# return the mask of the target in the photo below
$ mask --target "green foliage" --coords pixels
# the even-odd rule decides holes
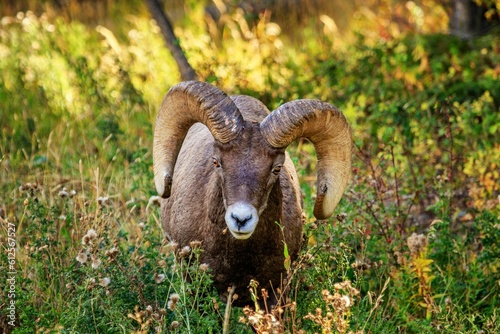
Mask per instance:
[[[381,41],[358,35],[358,41],[335,50],[327,35],[318,41],[311,38],[300,48],[286,43],[267,12],[248,23],[242,10],[226,8],[221,23],[207,21],[208,33],[202,26],[190,27],[203,16],[203,7],[193,1],[185,8],[195,13],[177,31],[189,58],[201,77],[232,93],[244,93],[257,97],[272,108],[294,98],[320,98],[340,106],[352,124],[355,156],[351,184],[339,206],[336,218],[317,222],[311,214],[315,196],[316,159],[313,146],[303,140],[288,148],[301,180],[305,206],[304,247],[298,258],[287,264],[290,295],[281,306],[282,313],[265,314],[233,309],[230,325],[231,333],[249,333],[250,316],[273,323],[277,315],[286,333],[314,332],[413,333],[498,332],[500,250],[499,167],[500,96],[498,31],[468,43],[443,34],[417,34]],[[6,282],[8,223],[16,225],[16,333],[49,332],[169,332],[178,333],[221,332],[224,307],[211,284],[211,271],[199,261],[203,245],[194,244],[188,249],[168,243],[163,236],[152,180],[152,125],[164,92],[179,79],[173,61],[165,48],[157,26],[143,18],[129,16],[122,31],[115,34],[102,26],[92,29],[75,21],[69,22],[20,13],[17,18],[4,19],[0,28],[0,92],[2,128],[0,134],[0,163],[1,281]],[[0,327],[6,327],[7,309],[0,307]],[[1,301],[8,300],[9,287],[2,284]]]
[[[162,241],[152,217],[147,223],[141,222],[128,231],[124,225],[116,229],[111,225],[114,215],[108,207],[101,207],[97,216],[81,207],[77,196],[70,198],[60,193],[60,204],[48,209],[41,201],[39,188],[33,190],[27,199],[24,215],[26,220],[19,223],[18,228],[22,228],[23,223],[30,222],[23,234],[25,238],[17,240],[24,245],[26,252],[20,250],[18,270],[25,273],[16,280],[18,297],[17,333],[30,333],[41,330],[68,332],[121,332],[125,328],[129,330],[180,332],[198,332],[205,328],[212,328],[218,333],[219,316],[216,310],[220,302],[214,290],[207,267],[199,263],[200,248],[177,251],[174,246]],[[84,226],[92,226],[80,240],[74,232],[82,229],[73,224],[77,221]],[[175,256],[187,257],[177,263]],[[180,297],[172,304],[174,294]],[[78,218],[73,217],[72,212],[78,212]],[[6,260],[2,253],[2,264]],[[68,253],[77,255],[68,257]]]

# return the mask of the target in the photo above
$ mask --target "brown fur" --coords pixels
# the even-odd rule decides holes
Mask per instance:
[[[302,213],[300,189],[294,167],[290,159],[284,152],[270,147],[262,138],[258,124],[269,112],[259,101],[246,97],[232,97],[245,120],[245,128],[237,139],[223,145],[214,141],[213,137],[205,126],[199,123],[191,127],[183,143],[174,171],[171,197],[162,201],[162,220],[167,235],[182,247],[192,241],[201,241],[204,250],[201,261],[208,264],[214,276],[215,285],[221,294],[226,293],[228,286],[236,285],[236,293],[240,296],[234,305],[241,306],[252,305],[247,287],[251,279],[256,280],[273,295],[271,290],[280,287],[282,277],[285,273],[284,263],[283,240],[287,243],[292,259],[298,254],[302,237]],[[263,207],[256,229],[250,238],[245,240],[235,239],[227,230],[224,218],[226,206],[239,200],[247,200],[258,209]],[[281,159],[285,161],[278,177],[269,177],[273,164]],[[214,155],[221,159],[222,170],[217,170],[212,163]],[[276,222],[284,226],[284,238],[280,228]]]

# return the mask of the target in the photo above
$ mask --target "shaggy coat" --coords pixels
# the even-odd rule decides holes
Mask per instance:
[[[208,264],[214,276],[215,285],[219,292],[223,293],[234,284],[239,297],[233,305],[244,306],[252,303],[247,289],[251,279],[257,280],[262,288],[266,288],[273,300],[273,289],[279,288],[276,283],[281,281],[285,272],[284,242],[286,242],[290,254],[294,256],[298,253],[302,238],[302,227],[301,192],[294,166],[287,154],[282,168],[274,182],[268,185],[265,181],[266,175],[271,168],[271,157],[285,153],[267,145],[261,136],[258,124],[266,116],[259,101],[242,98],[234,98],[235,102],[245,121],[245,128],[243,134],[235,140],[227,144],[216,143],[210,131],[200,123],[193,125],[185,138],[176,163],[172,187],[173,191],[171,197],[162,201],[162,212],[164,228],[169,238],[178,243],[180,247],[187,245],[192,241],[202,241],[203,251],[201,261]],[[236,199],[242,187],[248,188],[253,205],[262,210],[255,231],[249,239],[239,240],[233,237],[226,229],[224,199]],[[233,174],[225,176],[224,181],[214,167],[212,159],[216,149],[225,159],[222,163],[228,166],[230,158]],[[184,221],[181,217],[190,217],[191,221]],[[184,204],[188,202],[194,204],[188,207]],[[264,170],[264,175],[259,175],[260,170]],[[269,169],[258,166],[269,165]],[[200,177],[204,186],[200,187]]]

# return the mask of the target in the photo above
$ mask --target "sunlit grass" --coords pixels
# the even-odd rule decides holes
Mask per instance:
[[[316,222],[312,217],[316,160],[312,145],[301,141],[289,149],[301,180],[305,206],[304,250],[291,267],[287,283],[291,293],[279,313],[232,310],[230,333],[249,333],[251,322],[262,331],[278,319],[280,329],[288,333],[409,332],[477,332],[494,333],[498,331],[500,237],[498,191],[498,75],[491,65],[498,63],[498,39],[494,35],[478,40],[479,50],[443,36],[411,36],[368,47],[361,44],[336,54],[312,44],[305,53],[283,45],[268,17],[262,17],[256,29],[240,26],[242,17],[227,15],[241,36],[228,34],[217,48],[206,36],[193,36],[185,45],[200,75],[232,93],[247,93],[258,97],[272,108],[295,97],[322,98],[344,109],[353,127],[354,145],[353,180],[332,220]],[[163,235],[153,182],[151,148],[153,124],[163,93],[179,79],[155,25],[148,20],[131,18],[128,39],[120,41],[104,28],[93,30],[75,22],[53,21],[27,13],[18,16],[0,28],[0,93],[2,126],[0,136],[0,203],[2,258],[1,282],[7,281],[9,223],[16,225],[16,333],[51,332],[221,332],[225,307],[211,287],[210,270],[197,260],[202,248],[176,252]],[[0,327],[8,326],[7,309],[0,303]],[[9,300],[6,284],[0,300]],[[250,64],[243,60],[251,53],[256,59]],[[180,256],[191,257],[191,261],[177,262]]]

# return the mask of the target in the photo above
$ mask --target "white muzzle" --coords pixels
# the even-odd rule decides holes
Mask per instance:
[[[236,202],[228,207],[226,211],[225,218],[226,223],[229,230],[233,236],[237,239],[246,239],[250,237],[254,231],[257,225],[259,217],[256,209],[251,205],[247,203],[243,202]]]

